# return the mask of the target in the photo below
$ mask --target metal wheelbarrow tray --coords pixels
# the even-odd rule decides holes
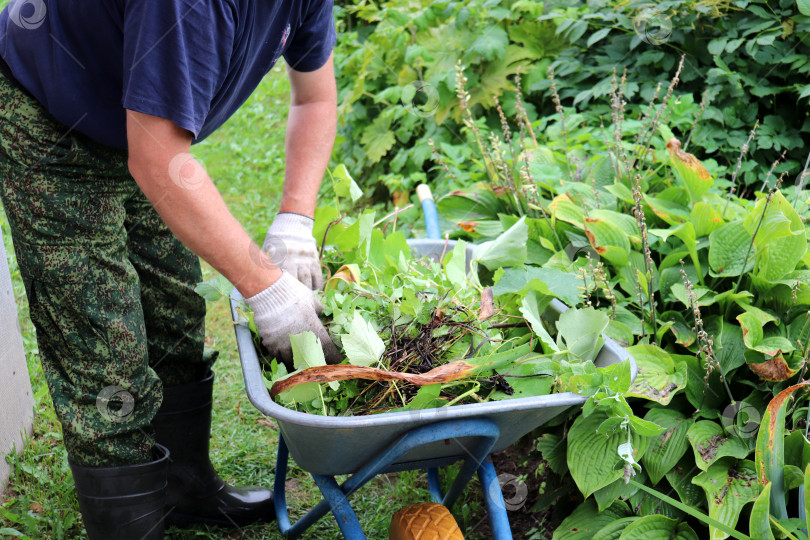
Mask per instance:
[[[231,306],[237,342],[248,398],[259,411],[276,420],[291,455],[299,467],[313,474],[331,476],[354,473],[377,457],[402,436],[421,426],[452,420],[487,419],[497,426],[499,433],[491,451],[499,451],[511,445],[522,436],[551,420],[572,406],[582,405],[587,399],[571,392],[410,411],[384,413],[362,416],[324,416],[294,411],[276,403],[270,397],[247,323],[241,320],[237,308],[243,298],[235,289],[231,295]],[[469,457],[476,438],[462,436],[443,439],[410,450],[393,462],[390,471],[438,467]],[[598,367],[625,361],[631,362],[631,375],[634,380],[638,369],[635,360],[620,346],[607,336],[595,363]],[[454,243],[443,240],[421,240],[409,243],[414,251],[426,255],[452,248]],[[555,298],[543,315],[552,325],[568,307]]]

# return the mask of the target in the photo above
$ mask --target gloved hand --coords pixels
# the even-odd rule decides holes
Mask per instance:
[[[297,279],[312,290],[320,290],[323,285],[323,278],[318,253],[317,245],[312,235],[314,220],[302,215],[291,213],[278,213],[269,229],[264,242],[263,250],[274,263]]]
[[[289,370],[293,371],[293,361],[291,345],[289,336],[310,330],[319,338],[327,364],[340,363],[343,358],[332,341],[318,316],[323,308],[313,292],[287,272],[283,270],[282,277],[260,293],[246,299],[254,313],[254,318],[264,345],[276,359],[283,362]]]

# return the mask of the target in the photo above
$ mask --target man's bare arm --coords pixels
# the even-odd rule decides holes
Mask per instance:
[[[332,152],[336,131],[336,118],[337,96],[334,73],[333,59],[331,55],[324,66],[312,72],[299,72],[288,68],[291,85],[291,98],[286,137],[286,165],[283,194],[279,212],[295,213],[313,217],[318,190]]]
[[[264,290],[281,276],[281,272],[263,255],[228,209],[215,186],[203,168],[189,153],[192,137],[190,133],[166,119],[127,110],[127,132],[129,148],[129,170],[138,185],[176,236],[187,246],[228,279],[247,298]]]

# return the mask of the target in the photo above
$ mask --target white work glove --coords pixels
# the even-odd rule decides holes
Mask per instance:
[[[260,293],[246,299],[253,311],[256,324],[264,345],[275,358],[285,364],[291,372],[293,368],[293,361],[291,345],[289,336],[307,331],[311,331],[319,338],[327,364],[334,364],[342,362],[342,357],[329,336],[318,316],[324,308],[310,289],[297,280],[288,271],[283,271],[282,277]]]
[[[312,290],[320,290],[323,286],[323,277],[319,259],[317,245],[313,236],[313,228],[314,220],[303,215],[292,213],[278,213],[268,231],[262,249],[275,264],[290,274]]]

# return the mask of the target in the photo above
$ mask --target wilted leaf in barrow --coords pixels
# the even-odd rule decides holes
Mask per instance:
[[[560,343],[560,338],[569,352],[578,360],[593,360],[604,342],[602,334],[609,324],[609,317],[603,312],[590,307],[581,309],[570,309],[561,314],[556,324],[558,329],[558,347]]]
[[[359,311],[355,311],[349,332],[341,336],[341,341],[345,352],[350,363],[354,365],[363,366],[371,366],[377,363],[385,350],[385,345],[372,326],[363,317]]]
[[[480,244],[475,251],[475,259],[489,269],[495,269],[500,267],[521,265],[525,262],[527,254],[526,247],[528,236],[528,226],[522,217],[519,221],[494,240]]]

